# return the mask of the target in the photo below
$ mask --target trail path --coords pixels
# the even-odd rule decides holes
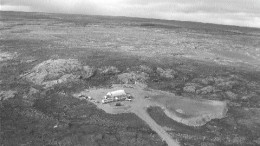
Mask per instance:
[[[176,140],[172,139],[172,137],[160,126],[151,118],[145,110],[146,109],[138,109],[133,111],[137,116],[143,120],[149,125],[151,129],[155,131],[161,138],[163,140],[169,145],[167,146],[179,146],[179,144]]]
[[[167,146],[179,146],[179,145],[178,141],[173,139],[171,135],[170,135],[159,125],[153,120],[147,112],[147,107],[154,105],[155,104],[149,101],[150,100],[144,99],[145,94],[146,95],[149,95],[149,92],[146,92],[142,90],[139,91],[139,90],[135,88],[136,89],[125,89],[128,91],[135,97],[136,97],[137,100],[132,102],[131,108],[131,112],[135,113],[136,115],[148,124],[150,128],[158,134],[161,138],[163,140],[169,145]]]

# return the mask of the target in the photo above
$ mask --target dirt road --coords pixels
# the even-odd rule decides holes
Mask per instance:
[[[146,109],[138,109],[133,111],[137,116],[143,120],[149,125],[151,129],[155,131],[161,138],[163,140],[169,145],[167,146],[179,146],[179,143],[175,140],[173,140],[171,136],[160,126],[150,117],[146,111]]]

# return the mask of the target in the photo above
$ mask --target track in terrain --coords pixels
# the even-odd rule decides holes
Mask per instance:
[[[179,143],[175,140],[173,140],[171,136],[159,125],[149,116],[145,109],[138,109],[134,111],[133,111],[137,116],[143,120],[149,125],[151,129],[155,131],[162,139],[163,140],[169,145],[167,146],[179,146]]]

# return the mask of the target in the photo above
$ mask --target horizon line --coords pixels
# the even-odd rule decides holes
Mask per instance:
[[[197,21],[182,20],[170,19],[155,18],[151,17],[145,17],[129,16],[113,15],[104,15],[98,14],[100,15],[90,14],[73,13],[51,12],[47,12],[33,11],[24,11],[8,10],[0,10],[0,12],[14,12],[31,13],[37,13],[50,14],[54,14],[71,15],[75,15],[88,16],[111,17],[119,17],[128,18],[145,19],[155,20],[166,21],[173,21],[182,22],[195,23],[207,25],[207,24],[210,25],[227,26],[242,28],[259,29],[260,29],[260,27],[243,26],[239,25],[224,24],[216,23],[205,22]],[[1,16],[0,18],[1,20]]]

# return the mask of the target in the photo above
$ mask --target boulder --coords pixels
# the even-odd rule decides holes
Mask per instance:
[[[42,85],[43,85],[45,89],[49,88],[59,83],[58,80],[50,80],[52,81],[47,81],[42,83]]]
[[[40,91],[36,89],[32,87],[31,87],[28,94],[29,95],[31,96],[39,92]]]
[[[195,93],[196,91],[196,86],[185,86],[183,89],[183,91],[191,93]]]
[[[26,102],[27,106],[33,106],[33,105],[35,102],[37,98],[37,96],[33,96],[38,93],[39,93],[39,90],[38,90],[34,88],[32,86],[29,90],[28,94],[24,94],[23,96],[24,102],[25,104]]]
[[[159,67],[158,67],[156,71],[161,77],[166,78],[175,78],[177,74],[177,72],[171,69],[163,69]]]
[[[215,77],[214,80],[215,83],[217,84],[227,81],[227,79],[222,77]]]
[[[198,95],[199,94],[206,94],[213,93],[215,90],[213,86],[207,86],[199,90],[197,90]]]
[[[138,82],[140,82],[142,83],[147,82],[145,81],[149,79],[149,75],[148,74],[143,72],[139,73],[133,72],[129,72],[131,73],[123,73],[119,75],[118,76],[119,81],[126,84],[133,84],[137,81]]]
[[[120,73],[119,69],[117,67],[111,66],[105,66],[107,67],[103,67],[99,69],[100,74],[107,75],[112,75]]]
[[[208,77],[201,80],[201,83],[205,85],[210,85],[214,84],[215,81],[213,77],[211,76]]]
[[[94,74],[96,71],[96,69],[92,67],[88,66],[83,66],[83,73],[82,71],[81,76],[83,79],[87,79],[93,76],[94,76]]]
[[[152,73],[154,71],[148,66],[144,65],[140,65],[139,67],[140,71],[147,73]]]
[[[234,81],[225,81],[227,82],[222,82],[218,84],[217,83],[217,87],[223,90],[228,90],[233,89],[234,86],[240,84],[238,82]]]
[[[186,83],[184,89],[183,87],[183,91],[191,93],[196,93],[196,90],[201,87],[199,84],[195,83]]]
[[[233,100],[237,99],[237,94],[234,93],[230,91],[226,91],[225,93],[229,99]]]
[[[246,96],[248,95],[241,97],[241,100],[246,101],[250,98],[250,96]]]
[[[254,92],[252,92],[248,94],[241,97],[241,100],[246,101],[250,100],[252,98],[257,96],[258,95]]]

